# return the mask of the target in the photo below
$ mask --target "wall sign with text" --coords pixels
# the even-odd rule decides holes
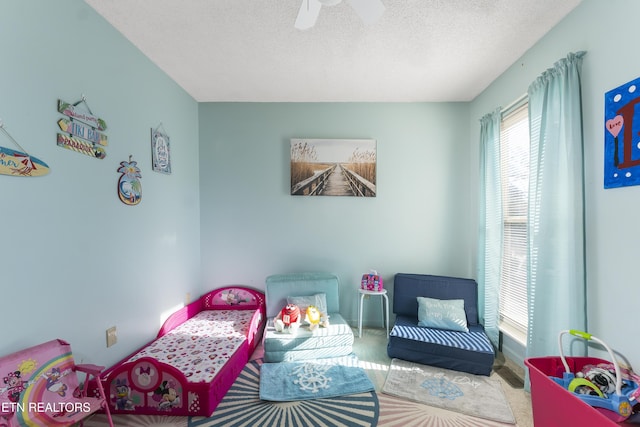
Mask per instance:
[[[68,117],[58,119],[57,123],[61,133],[57,133],[57,145],[63,148],[83,154],[93,158],[104,159],[106,156],[105,148],[108,144],[108,138],[104,132],[107,126],[104,120],[94,115],[89,108],[84,95],[80,101],[73,103],[68,103],[58,99],[58,111]],[[80,108],[80,104],[84,104],[84,108]]]

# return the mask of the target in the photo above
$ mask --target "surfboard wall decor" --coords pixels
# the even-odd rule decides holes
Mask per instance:
[[[42,176],[49,173],[49,166],[41,160],[26,153],[0,146],[0,174],[5,175],[28,177]]]
[[[49,173],[49,166],[41,160],[28,154],[6,130],[3,123],[0,120],[0,131],[12,142],[18,147],[21,151],[0,146],[0,174],[13,176],[28,177],[42,176]]]

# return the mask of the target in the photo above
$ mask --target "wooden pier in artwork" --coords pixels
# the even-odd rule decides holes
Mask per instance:
[[[346,168],[341,164],[336,163],[325,169],[317,172],[309,178],[295,184],[291,190],[291,195],[328,196],[348,196],[375,197],[376,193],[376,186],[372,183]]]

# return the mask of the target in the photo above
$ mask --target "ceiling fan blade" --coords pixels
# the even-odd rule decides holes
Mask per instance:
[[[314,26],[319,14],[322,4],[317,0],[303,0],[297,16],[295,23],[295,28],[302,30],[308,29]]]
[[[351,6],[356,12],[360,17],[364,23],[368,25],[374,23],[381,17],[385,10],[385,7],[381,0],[347,0]]]

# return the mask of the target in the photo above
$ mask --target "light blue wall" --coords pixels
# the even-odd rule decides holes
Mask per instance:
[[[57,337],[70,341],[79,360],[110,365],[155,335],[159,327],[161,314],[183,302],[187,291],[198,296],[201,290],[200,280],[197,103],[81,0],[3,0],[0,15],[0,118],[14,138],[30,153],[48,163],[52,172],[45,177],[25,178],[0,175],[1,210],[0,291],[2,329],[0,355]],[[107,121],[109,143],[105,160],[98,160],[56,146],[57,120],[62,116],[56,110],[58,98],[74,102],[84,94],[93,112]],[[119,163],[127,159],[132,154],[142,170],[142,203],[132,208],[119,202],[116,191]],[[171,138],[173,174],[165,175],[151,171],[150,130],[161,122]],[[106,349],[105,330],[114,325],[118,328],[119,344]],[[0,134],[0,145],[15,149],[14,145]]]
[[[345,318],[355,324],[357,317],[357,290],[361,274],[374,267],[383,275],[390,289],[394,273],[405,272],[456,275],[467,277],[471,274],[469,260],[475,240],[470,226],[470,187],[468,140],[468,104],[369,104],[365,103],[293,104],[207,103],[200,105],[201,242],[204,282],[211,286],[232,282],[244,283],[263,289],[265,277],[272,274],[296,271],[328,271],[337,274],[342,281],[341,312]],[[377,140],[377,198],[290,196],[289,191],[289,165],[290,139],[297,137],[320,138],[372,138]],[[365,306],[367,321],[380,325],[379,301],[373,300]]]
[[[635,272],[640,187],[603,190],[603,93],[640,75],[635,33],[640,4],[633,0],[585,1],[470,104],[198,104],[81,0],[4,0],[0,16],[0,118],[23,147],[52,166],[51,175],[38,178],[0,177],[0,189],[3,194],[0,297],[4,322],[0,354],[55,337],[69,339],[82,360],[109,365],[155,335],[163,314],[182,303],[187,292],[195,295],[222,284],[241,283],[263,288],[266,275],[288,271],[325,270],[337,273],[344,282],[342,304],[345,317],[355,322],[357,280],[363,272],[376,267],[389,283],[398,271],[475,276],[478,140],[480,116],[524,93],[533,79],[569,51],[587,50],[583,68],[587,227],[587,263],[590,331],[608,342],[640,367],[640,344],[633,339],[636,305],[640,295]],[[293,137],[373,138],[378,141],[378,196],[374,199],[293,197],[289,195],[289,139]],[[108,120],[110,144],[106,160],[94,159],[56,147],[56,99],[77,100],[84,93],[93,111]],[[142,168],[143,201],[138,207],[126,207],[116,197],[117,166],[132,153]],[[161,122],[171,137],[173,174],[168,176],[150,171],[149,129]],[[104,330],[116,324],[121,342],[106,350]],[[367,304],[367,322],[377,323],[375,307]],[[11,143],[0,135],[0,145],[11,148]]]
[[[603,190],[604,142],[604,93],[640,76],[640,57],[638,53],[637,19],[640,14],[640,2],[632,0],[585,0],[579,6],[476,99],[470,105],[471,135],[470,144],[471,157],[477,158],[479,131],[478,119],[498,106],[505,106],[527,90],[528,85],[541,73],[569,52],[587,51],[582,67],[583,75],[582,87],[585,157],[586,227],[587,249],[588,322],[590,331],[616,349],[637,369],[640,364],[640,342],[635,338],[637,305],[640,300],[640,287],[638,283],[638,243],[640,239],[638,216],[640,209],[640,186]],[[558,301],[558,306],[549,309],[561,309],[571,304],[571,301]],[[594,350],[598,357],[607,356]]]

